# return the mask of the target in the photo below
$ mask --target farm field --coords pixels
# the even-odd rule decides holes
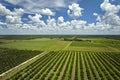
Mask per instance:
[[[120,40],[119,36],[68,36],[29,36],[25,37],[21,36],[18,37],[14,36],[10,37],[9,37],[4,36],[0,37],[0,66],[1,74],[0,76],[0,80],[120,80]],[[8,70],[11,69],[13,70],[6,72],[4,75],[4,72]],[[26,61],[27,61],[24,65],[20,64]],[[39,56],[40,57],[35,57],[35,56]],[[20,65],[22,66],[17,66]]]
[[[90,52],[72,51],[52,51],[37,60],[33,63],[29,65],[12,76],[6,79],[9,80],[17,80],[15,79],[24,80],[59,80],[102,80],[119,80],[120,78],[120,53],[113,52],[115,53],[107,52],[102,53],[100,52]]]
[[[0,47],[11,48],[23,49],[34,50],[60,50],[64,48],[68,43],[68,42],[55,39],[45,38],[38,38],[38,39],[24,40],[5,40],[4,43],[6,44],[1,44]]]
[[[0,74],[16,66],[17,65],[18,65],[23,62],[41,53],[43,51],[39,51],[25,50],[18,50],[14,49],[0,48]]]
[[[41,50],[45,51],[48,50],[46,51],[64,50],[62,49],[67,50],[80,50],[80,51],[82,50],[78,48],[82,48],[83,51],[86,51],[86,48],[92,48],[94,49],[91,49],[95,51],[97,50],[95,49],[94,48],[99,48],[97,49],[103,48],[101,49],[105,48],[109,50],[107,51],[112,51],[117,50],[115,51],[120,51],[120,41],[119,36],[111,37],[110,35],[108,38],[104,36],[100,36],[96,38],[96,36],[79,36],[81,37],[77,36],[18,36],[20,37],[16,36],[1,36],[0,39],[0,47],[5,48],[10,48],[24,50],[22,49],[33,50]]]

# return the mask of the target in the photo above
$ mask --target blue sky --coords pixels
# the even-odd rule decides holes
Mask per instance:
[[[108,34],[113,35],[120,35],[120,0],[0,0],[0,35],[20,34],[71,34],[84,35],[82,34],[91,35],[101,34],[106,35]]]

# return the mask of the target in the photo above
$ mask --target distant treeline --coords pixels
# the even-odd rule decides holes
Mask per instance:
[[[76,38],[64,38],[64,41],[84,41],[91,42],[91,40],[83,40],[79,38],[75,37]]]
[[[39,38],[52,38],[50,39],[55,38],[70,38],[74,36],[59,35],[6,35],[4,36],[0,36],[0,39],[4,39],[13,40],[27,40]]]
[[[5,39],[18,40],[26,40],[40,38],[52,38],[50,39],[54,38],[71,38],[75,36],[77,37],[75,38],[82,38],[80,37],[85,38],[101,38],[114,39],[120,40],[120,35],[2,35],[1,34],[0,39]],[[75,39],[78,41],[82,41],[78,39],[79,40]],[[65,40],[66,40],[67,39],[65,39]]]

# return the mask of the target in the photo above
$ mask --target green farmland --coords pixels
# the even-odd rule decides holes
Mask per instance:
[[[0,36],[0,80],[120,80],[120,36],[57,36],[53,35],[55,36]]]

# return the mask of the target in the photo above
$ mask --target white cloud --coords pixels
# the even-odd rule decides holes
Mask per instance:
[[[6,0],[4,1],[10,2],[10,3],[15,5],[19,3],[20,2],[22,1],[20,0]]]
[[[73,29],[84,29],[86,25],[87,22],[82,20],[73,20],[72,19],[71,24],[73,27]]]
[[[14,7],[14,12],[13,10],[12,15],[21,16],[24,14],[24,9],[20,8],[19,9],[15,8]]]
[[[82,12],[83,8],[79,7],[79,4],[74,3],[71,5],[69,5],[69,10],[67,12],[69,16],[73,18],[77,18],[81,16],[82,16]]]
[[[22,8],[16,9],[15,7],[14,11],[11,11],[1,4],[0,5],[0,14],[4,16],[5,16],[6,20],[6,24],[8,25],[9,24],[21,24],[22,23],[22,19],[21,16],[23,15],[24,11]]]
[[[35,14],[35,16],[31,16],[31,15],[28,16],[30,19],[31,20],[30,23],[37,27],[43,27],[47,25],[45,23],[42,19],[41,21],[42,15],[38,14]]]
[[[101,23],[101,16],[99,14],[95,13],[92,14],[97,17],[96,20],[96,21],[100,21]]]
[[[100,5],[101,9],[107,13],[108,14],[114,14],[119,12],[120,10],[120,5],[113,5],[108,1],[110,0],[104,0],[104,2]]]
[[[22,28],[25,29],[30,29],[30,26],[27,24],[23,24]]]
[[[56,14],[49,9],[47,8],[44,9],[41,9],[40,12],[41,14],[50,16],[54,16]]]
[[[6,18],[6,23],[9,24],[21,24],[22,23],[21,18],[20,16],[7,15]]]
[[[27,5],[27,7],[35,7],[43,8],[48,7],[54,8],[55,7],[67,7],[67,4],[79,1],[77,0],[71,0],[73,1],[69,0],[45,0],[47,1],[41,0],[4,0],[12,4],[16,5],[20,5],[24,7],[26,7],[25,5]],[[40,5],[38,5],[39,2]]]
[[[58,23],[63,23],[64,22],[64,18],[65,17],[61,16],[59,17],[58,18]]]
[[[62,31],[62,29],[65,30],[74,30],[78,29],[79,30],[83,30],[86,26],[87,22],[82,20],[75,20],[67,21],[65,22],[63,17],[61,15],[59,18],[58,16],[58,21],[57,25]]]
[[[55,15],[55,12],[48,8],[51,7],[49,5],[51,4],[57,4],[52,6],[59,6],[57,7],[63,6],[61,7],[66,6],[65,1],[66,0],[57,0],[54,2],[48,1],[48,2],[44,1],[44,3],[40,5],[35,5],[42,1],[42,0],[35,1],[31,0],[8,0],[8,2],[10,2],[13,4],[17,5],[21,5],[27,10],[31,12],[31,11],[36,12],[31,15],[29,15],[27,19],[27,23],[22,22],[22,15],[24,14],[25,10],[21,8],[17,9],[16,8],[12,11],[11,11],[1,4],[0,5],[0,14],[4,14],[6,18],[6,22],[0,22],[0,25],[6,25],[11,31],[14,30],[17,32],[17,30],[22,32],[23,31],[28,31],[29,34],[29,30],[32,31],[32,30],[38,32],[38,33],[41,32],[49,33],[49,32],[53,33],[52,32],[60,33],[58,32],[65,33],[72,33],[70,32],[77,33],[98,33],[100,32],[104,34],[104,32],[109,32],[107,33],[114,32],[119,32],[120,30],[120,16],[117,14],[120,10],[120,5],[114,5],[109,2],[109,0],[104,0],[104,1],[100,6],[100,7],[105,13],[102,15],[101,15],[97,13],[93,13],[93,15],[97,17],[96,19],[96,23],[87,23],[87,21],[81,20],[76,20],[66,21],[64,17],[62,16],[58,17],[58,19],[55,19],[53,16],[52,18],[50,17]],[[82,16],[82,12],[83,8],[80,7],[79,4],[73,3],[74,4],[70,5],[69,4],[68,15],[74,19],[78,18],[78,17]],[[44,20],[42,20],[42,15],[48,15],[48,19]],[[43,4],[48,4],[49,7],[47,8],[41,8],[45,5]],[[29,7],[24,7],[27,6]],[[35,14],[34,16],[32,15]],[[49,2],[49,4],[47,3]],[[1,26],[0,28],[2,28]],[[26,3],[27,2],[29,3]],[[59,3],[61,4],[58,4]],[[33,6],[30,6],[31,5]]]
[[[3,28],[4,30],[4,26],[6,26],[6,23],[0,21],[0,33]]]
[[[14,11],[11,11],[1,4],[0,5],[0,14],[3,15],[21,15],[25,12],[24,11],[22,8],[16,9],[15,7]]]
[[[17,5],[21,5],[24,7],[25,5],[29,5],[27,6],[29,7],[31,3],[31,7],[35,6],[36,7],[43,7],[41,8],[45,7],[43,8],[48,7],[61,7],[65,6],[65,0],[50,0],[52,1],[46,0],[47,1],[41,0],[4,0],[11,3],[12,4]],[[39,2],[40,5],[38,5]],[[22,3],[23,3],[24,4],[22,4]]]
[[[54,18],[50,18],[50,16],[47,21],[47,27],[50,28],[50,27],[55,28],[56,26],[56,20]]]
[[[7,28],[10,29],[15,30],[16,29],[20,29],[18,28],[22,27],[22,22],[23,24],[22,19],[23,18],[21,18],[24,13],[24,10],[21,8],[18,9],[16,8],[15,7],[13,11],[11,11],[1,4],[0,5],[0,15],[4,16],[5,18],[5,22],[1,22],[3,23],[0,22],[0,25],[2,25],[2,26]]]
[[[11,14],[11,11],[4,6],[0,3],[0,15],[6,15]]]
[[[6,24],[8,30],[17,30],[21,28],[22,26],[22,24]]]
[[[58,16],[57,26],[59,30],[71,30],[72,29],[71,24],[69,21],[66,21],[65,23],[64,18],[65,17],[61,16],[59,18]]]
[[[90,23],[92,24],[88,24],[88,26],[84,29],[94,29],[95,27],[95,23]]]
[[[38,27],[31,24],[23,24],[22,27],[24,29],[33,30],[38,31],[40,29]]]
[[[24,8],[25,11],[31,13],[37,13],[35,12],[39,13],[40,11],[40,9],[45,8],[55,8],[66,7],[70,4],[74,2],[77,2],[79,0],[71,0],[73,1],[69,0],[4,0],[14,5],[18,5]]]
[[[13,24],[19,25],[17,24],[22,24],[23,22],[22,23],[22,18],[21,18],[24,12],[25,11],[21,8],[17,9],[15,7],[14,11],[10,12],[12,13],[8,15],[6,15],[6,22],[8,25],[10,24],[14,25]]]
[[[33,22],[38,23],[40,22],[40,18],[42,18],[42,15],[39,14],[35,14],[35,16],[31,16],[31,15],[28,16]]]
[[[24,9],[20,8],[19,9],[15,8],[14,7],[14,11],[11,11],[1,4],[0,5],[0,14],[3,15],[14,15],[18,16],[23,15],[24,11]]]
[[[92,14],[95,16],[97,16],[96,20],[97,20],[96,26],[97,28],[101,28],[103,30],[113,30],[120,27],[120,18],[117,13],[120,11],[120,5],[114,5],[109,2],[109,0],[104,0],[104,1],[100,6],[100,8],[104,11],[105,11],[104,15],[100,15],[96,13]]]
[[[6,23],[2,22],[0,22],[0,25],[6,25]]]

